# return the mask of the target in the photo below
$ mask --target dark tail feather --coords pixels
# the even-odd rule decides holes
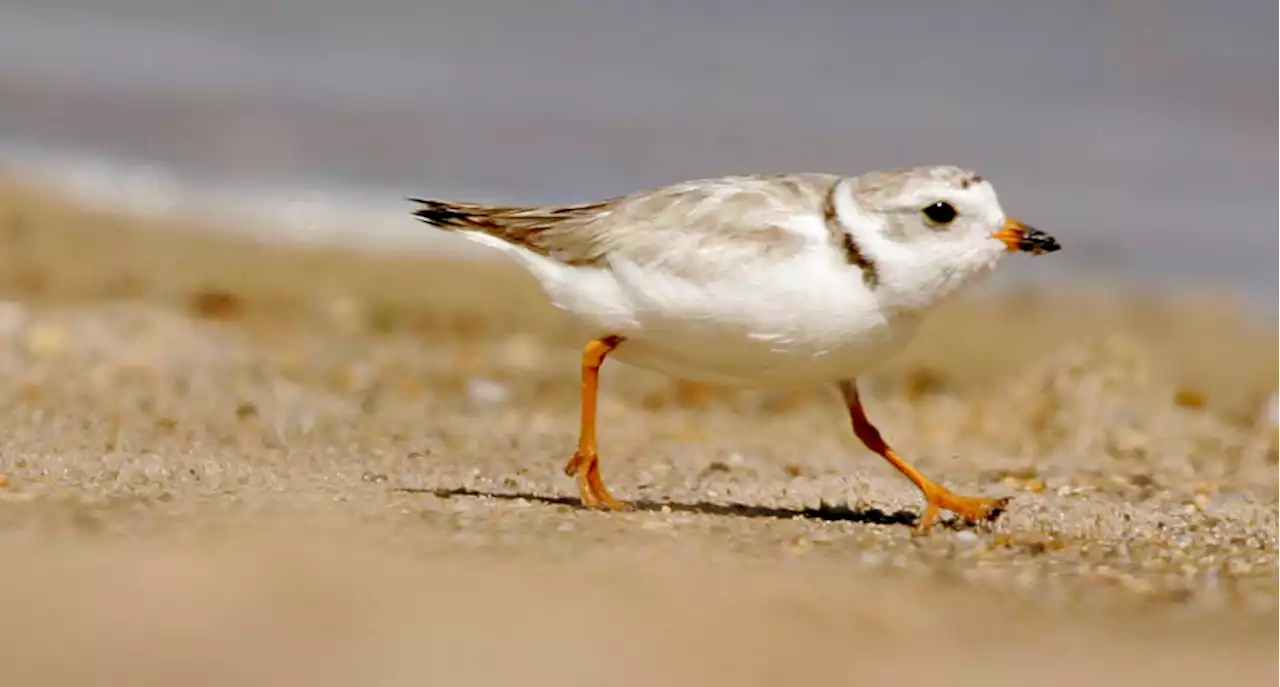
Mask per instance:
[[[476,213],[467,206],[440,201],[417,198],[408,198],[409,201],[417,203],[421,206],[412,213],[414,217],[426,223],[446,230],[469,229],[476,229],[482,223]]]

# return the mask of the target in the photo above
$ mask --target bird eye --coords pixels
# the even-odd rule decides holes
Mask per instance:
[[[957,216],[957,211],[950,203],[939,201],[920,210],[925,216],[929,222],[935,225],[946,225],[951,223]]]

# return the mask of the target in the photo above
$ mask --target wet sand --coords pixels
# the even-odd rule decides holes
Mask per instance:
[[[959,491],[1014,497],[1008,512],[990,528],[942,527],[922,538],[911,529],[920,502],[908,483],[858,445],[831,390],[733,391],[690,385],[616,364],[605,369],[601,402],[601,466],[615,493],[639,506],[624,515],[581,511],[561,467],[572,451],[577,421],[577,346],[528,278],[502,263],[460,262],[260,246],[76,208],[6,184],[0,190],[0,418],[0,565],[9,584],[0,585],[0,662],[15,684],[638,684],[949,683],[1272,684],[1277,663],[1277,468],[1275,323],[1253,321],[1223,301],[1139,299],[1093,283],[1071,291],[1022,288],[980,293],[941,312],[904,358],[866,380],[869,411],[891,442],[925,471]]]

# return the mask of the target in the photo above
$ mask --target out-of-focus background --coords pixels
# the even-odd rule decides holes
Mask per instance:
[[[942,162],[974,167],[995,181],[1008,210],[1062,236],[1070,250],[1034,266],[1036,274],[1090,273],[1183,289],[1211,287],[1274,305],[1276,294],[1277,6],[1267,0],[1082,0],[845,2],[838,0],[542,0],[364,0],[5,0],[0,20],[0,162],[49,174],[86,194],[144,208],[243,211],[286,223],[279,236],[427,244],[431,240],[404,218],[400,199],[408,193],[519,202],[585,201],[689,178],[735,172],[818,170],[848,172]],[[1012,274],[1033,272],[1026,263],[1011,266]]]
[[[583,0],[0,0],[0,685],[719,685],[831,684],[1274,685],[1280,584],[1276,291],[1277,5],[1260,0],[921,1]],[[529,203],[591,200],[690,178],[736,172],[858,171],[932,163],[969,165],[995,182],[1007,211],[1060,237],[1065,250],[1042,258],[1010,257],[995,283],[939,310],[900,358],[859,380],[872,418],[895,447],[925,473],[961,493],[1013,498],[997,522],[913,533],[921,495],[855,440],[832,389],[724,390],[606,363],[599,408],[603,476],[632,512],[585,512],[563,467],[578,437],[580,342],[521,270],[414,222],[405,195]]]

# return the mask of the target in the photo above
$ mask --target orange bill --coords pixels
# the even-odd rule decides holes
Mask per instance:
[[[1059,250],[1060,246],[1055,238],[1044,232],[1028,226],[1013,218],[1007,218],[999,231],[992,236],[1003,242],[1008,250],[1039,254],[1049,253]]]

